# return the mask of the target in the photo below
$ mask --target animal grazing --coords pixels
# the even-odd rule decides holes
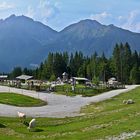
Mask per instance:
[[[123,104],[134,104],[134,101],[131,99],[127,99],[129,100],[123,100]]]
[[[123,104],[126,104],[127,102],[127,100],[123,100]]]
[[[18,116],[21,122],[25,122],[26,117],[25,113],[20,112],[16,112],[18,113]]]
[[[127,104],[134,104],[134,101],[132,99],[128,99],[130,100],[127,100]]]
[[[33,130],[36,126],[36,119],[32,119],[29,123],[29,128],[28,126],[29,132],[32,128]]]

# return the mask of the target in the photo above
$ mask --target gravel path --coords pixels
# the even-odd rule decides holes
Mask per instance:
[[[132,90],[133,89],[137,87],[137,85],[132,85],[130,86],[126,86],[126,89],[120,89],[107,92],[101,94],[96,96],[90,97],[82,97],[80,96],[70,97],[63,95],[58,95],[51,93],[45,93],[32,91],[19,89],[6,87],[4,86],[0,86],[0,92],[15,92],[19,94],[22,94],[37,98],[41,99],[48,102],[48,105],[40,107],[18,107],[7,105],[0,104],[0,116],[8,116],[13,117],[17,116],[17,111],[26,112],[24,113],[28,115],[26,116],[35,117],[53,117],[62,118],[67,116],[70,117],[81,115],[79,114],[80,108],[92,102],[97,102],[105,100],[120,94],[121,93]]]

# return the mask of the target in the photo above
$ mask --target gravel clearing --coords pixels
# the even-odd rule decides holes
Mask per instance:
[[[71,97],[63,95],[58,95],[51,93],[36,92],[34,91],[20,89],[7,87],[5,86],[0,86],[0,92],[12,92],[29,96],[36,98],[38,98],[42,100],[47,101],[48,105],[40,107],[17,107],[8,105],[0,104],[0,116],[15,117],[17,116],[17,111],[24,112],[27,116],[34,117],[53,117],[57,118],[72,117],[81,115],[83,114],[79,114],[81,107],[82,107],[89,104],[93,102],[99,102],[110,98],[118,95],[121,93],[129,91],[137,87],[137,85],[129,85],[131,86],[126,86],[126,89],[120,89],[107,92],[101,94],[96,96],[90,97],[83,97],[79,96]]]

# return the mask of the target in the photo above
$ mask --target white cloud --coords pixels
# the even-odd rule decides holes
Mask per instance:
[[[90,17],[91,19],[96,20],[100,22],[101,22],[105,19],[111,17],[112,15],[106,12],[101,12],[103,13],[96,14],[92,14]]]
[[[40,13],[43,18],[49,18],[52,14],[53,16],[54,10],[53,4],[52,6],[49,1],[40,0],[40,3],[38,8],[40,9]]]
[[[6,10],[14,8],[15,6],[11,4],[6,3],[8,2],[3,2],[1,3],[0,4],[0,10]]]
[[[34,9],[30,6],[28,6],[27,11],[27,13],[25,15],[32,18],[34,17]]]
[[[134,10],[130,11],[127,15],[122,15],[116,16],[116,17],[112,15],[107,12],[103,12],[98,14],[92,14],[90,17],[91,19],[99,21],[100,23],[107,24],[115,24],[115,25],[128,30],[135,32],[140,32],[140,10]]]
[[[43,23],[47,23],[47,21],[53,18],[59,13],[60,5],[58,2],[52,4],[50,0],[40,0],[39,3],[39,4],[35,10],[33,7],[29,6],[28,5],[27,12],[25,15],[29,17],[34,18],[36,20],[42,21]]]
[[[120,21],[124,19],[123,16],[118,16],[118,20],[120,20]]]
[[[120,22],[121,22],[120,26],[125,29],[126,29],[136,32],[140,32],[140,11],[138,10],[133,10],[135,11],[131,11],[128,15],[129,16],[124,16],[123,18],[123,15],[121,19],[120,17]]]

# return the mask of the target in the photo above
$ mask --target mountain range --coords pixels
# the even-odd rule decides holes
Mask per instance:
[[[0,72],[7,72],[12,70],[15,66],[27,67],[35,66],[45,59],[49,52],[59,52],[68,51],[69,53],[77,51],[82,51],[86,55],[91,55],[96,51],[99,55],[104,52],[108,57],[111,56],[114,47],[116,43],[123,43],[128,42],[130,45],[132,50],[140,51],[140,46],[139,48],[140,40],[140,33],[136,33],[126,30],[117,27],[113,25],[103,25],[96,21],[87,19],[71,25],[63,29],[62,31],[58,32],[47,26],[26,16],[18,16],[12,15],[4,20],[0,20]]]

